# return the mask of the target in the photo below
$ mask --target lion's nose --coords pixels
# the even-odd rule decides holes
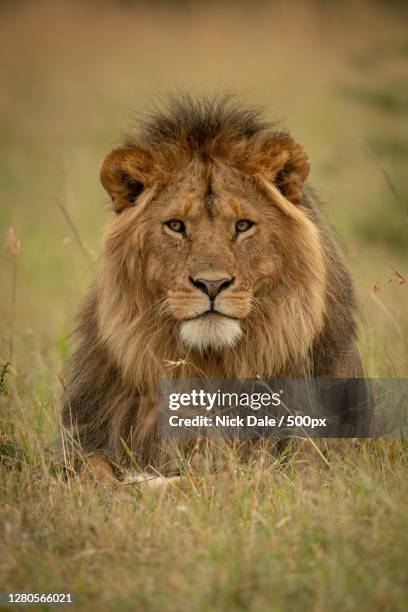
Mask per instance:
[[[214,280],[207,279],[203,278],[195,278],[189,277],[192,284],[210,297],[210,299],[214,299],[220,292],[230,286],[234,282],[234,278],[225,278]]]

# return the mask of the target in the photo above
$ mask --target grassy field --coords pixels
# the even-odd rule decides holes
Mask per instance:
[[[103,225],[111,213],[98,178],[100,161],[132,122],[163,91],[180,88],[195,92],[239,91],[248,101],[265,106],[266,115],[281,118],[308,150],[312,161],[311,181],[317,189],[340,240],[356,282],[361,310],[360,346],[367,376],[408,377],[407,193],[408,43],[405,12],[376,3],[337,3],[336,10],[323,3],[244,3],[240,8],[233,4],[153,4],[90,2],[2,2],[0,10],[0,55],[3,61],[0,94],[0,233],[4,246],[0,254],[0,364],[10,363],[0,388],[0,591],[74,592],[78,609],[91,610],[401,610],[408,610],[407,442],[395,440],[349,442],[323,460],[318,453],[297,453],[260,471],[229,457],[224,473],[186,478],[183,486],[159,491],[126,488],[113,492],[98,484],[65,479],[53,461],[52,443],[58,435],[61,382],[70,348],[68,335],[77,303],[91,281]]]

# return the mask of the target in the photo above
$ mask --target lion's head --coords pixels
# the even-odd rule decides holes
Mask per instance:
[[[228,101],[198,102],[183,98],[172,102],[169,108],[154,115],[143,123],[138,134],[129,138],[124,146],[111,152],[101,166],[101,180],[112,199],[116,217],[108,223],[99,282],[99,318],[102,337],[125,369],[131,369],[135,355],[159,342],[162,357],[211,354],[234,353],[249,362],[263,364],[260,374],[274,374],[283,370],[288,359],[302,359],[322,327],[325,285],[325,262],[318,232],[302,202],[302,188],[309,171],[308,158],[303,147],[287,135],[261,122],[256,111],[236,109]]]

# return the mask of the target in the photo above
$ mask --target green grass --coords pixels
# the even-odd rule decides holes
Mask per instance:
[[[249,101],[265,106],[267,114],[285,118],[297,138],[307,146],[312,162],[311,181],[320,193],[355,278],[361,313],[360,347],[367,376],[406,377],[408,372],[408,289],[395,272],[408,279],[406,148],[402,127],[406,114],[407,38],[402,15],[372,3],[364,9],[349,4],[335,11],[318,3],[266,7],[261,3],[241,9],[232,3],[173,10],[162,5],[152,9],[106,3],[81,5],[30,2],[5,5],[1,13],[0,54],[5,58],[0,101],[0,230],[3,241],[12,224],[22,245],[19,258],[0,250],[0,365],[11,361],[0,390],[0,591],[74,592],[78,608],[86,610],[210,610],[405,610],[408,596],[407,535],[407,443],[396,440],[345,442],[327,454],[327,464],[316,451],[296,452],[262,469],[241,462],[231,453],[222,472],[187,475],[181,487],[142,491],[135,486],[116,491],[66,475],[54,461],[53,444],[58,436],[61,382],[70,348],[69,329],[77,305],[91,279],[104,223],[111,212],[98,178],[99,164],[138,110],[143,111],[161,90],[180,88],[208,92],[229,88],[242,92]],[[66,208],[86,248],[83,254],[58,205]]]
[[[59,474],[50,475],[50,465],[40,446],[27,457],[9,463],[3,474],[3,548],[2,565],[7,587],[17,590],[49,591],[74,591],[78,605],[88,609],[216,609],[304,609],[325,610],[339,607],[343,610],[404,609],[407,574],[406,486],[407,446],[396,441],[355,443],[328,456],[330,467],[311,454],[307,460],[295,454],[286,464],[277,464],[261,470],[231,461],[222,472],[213,476],[186,477],[183,486],[159,491],[143,491],[129,487],[114,494],[100,485],[71,480],[67,483]]]

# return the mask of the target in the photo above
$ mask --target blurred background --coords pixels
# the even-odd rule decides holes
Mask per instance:
[[[388,2],[202,2],[70,1],[28,2],[3,0],[0,4],[0,56],[2,61],[0,96],[0,230],[4,247],[0,256],[0,363],[9,362],[35,396],[49,396],[49,386],[65,363],[69,349],[68,334],[79,299],[91,281],[104,223],[111,215],[109,203],[99,183],[99,163],[143,111],[165,91],[181,89],[200,94],[233,90],[249,102],[263,106],[267,117],[280,119],[307,148],[312,162],[310,180],[325,205],[329,219],[338,236],[355,279],[361,306],[361,347],[367,372],[370,376],[407,376],[407,279],[408,36],[406,3]]]

